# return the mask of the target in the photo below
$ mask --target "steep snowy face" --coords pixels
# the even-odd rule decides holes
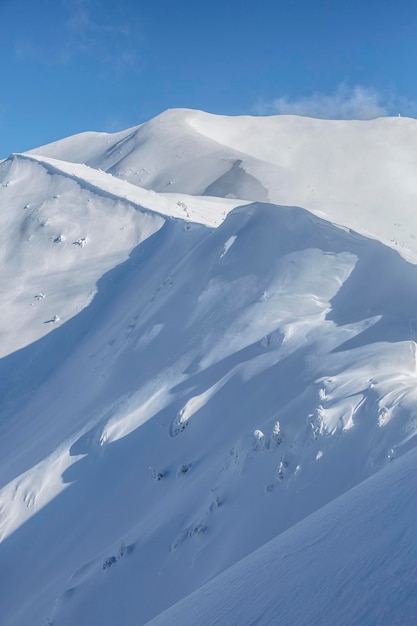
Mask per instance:
[[[62,159],[76,160],[101,168],[135,184],[158,191],[169,191],[201,195],[205,194],[301,206],[331,220],[398,247],[405,256],[417,258],[417,184],[415,176],[417,165],[417,151],[413,138],[417,132],[417,121],[405,118],[382,118],[370,121],[334,121],[288,116],[252,117],[246,116],[228,117],[181,109],[168,111],[143,125],[122,133],[106,136],[108,143],[103,151],[103,137],[77,136],[37,149],[37,153]]]
[[[28,400],[13,403],[13,428],[5,429],[1,446],[3,476],[1,529],[6,551],[15,555],[19,565],[6,583],[4,610],[10,622],[25,625],[28,615],[51,618],[55,624],[111,624],[122,617],[125,624],[143,623],[296,522],[383,467],[414,444],[416,362],[412,326],[417,303],[414,291],[417,269],[382,244],[352,235],[300,209],[255,204],[235,209],[217,229],[171,220],[137,247],[128,260],[102,278],[95,299],[81,314],[10,360],[18,370],[27,360],[33,364],[17,381],[7,377],[8,361],[3,361],[6,380],[17,390],[33,385],[33,375],[58,354],[65,354]]]
[[[56,322],[65,323],[91,302],[95,293],[97,280],[111,268],[127,259],[133,248],[160,228],[165,221],[156,214],[138,210],[119,196],[107,193],[102,189],[92,189],[84,179],[67,176],[61,171],[47,169],[43,163],[15,156],[0,164],[0,262],[2,270],[2,287],[0,297],[0,356],[4,356],[28,345],[49,332]]]
[[[221,118],[193,111],[170,111],[147,123],[115,135],[83,134],[0,163],[0,259],[2,270],[0,321],[0,558],[9,569],[0,591],[2,621],[13,626],[52,622],[54,626],[144,624],[277,536],[273,559],[304,552],[309,533],[294,531],[287,553],[284,549],[293,526],[382,469],[396,487],[400,475],[390,473],[404,453],[415,447],[417,428],[416,404],[417,266],[380,241],[349,230],[356,223],[383,239],[405,227],[412,238],[414,182],[409,177],[414,155],[400,129],[413,129],[413,120],[338,123],[298,118]],[[311,528],[329,527],[343,509],[323,509]],[[319,184],[318,207],[307,204],[306,179]],[[382,484],[368,492],[375,517]],[[221,601],[213,614],[205,607],[206,623],[224,610]],[[192,598],[184,609],[192,623],[196,605]],[[316,215],[327,210],[344,227]],[[293,206],[300,197],[315,213]],[[352,518],[355,498],[344,500]],[[266,201],[285,197],[287,207]],[[233,573],[224,579],[236,593]],[[374,184],[379,171],[386,173],[379,187]],[[310,554],[320,560],[322,543]],[[398,175],[388,179],[388,162]],[[387,136],[393,156],[388,161]],[[252,563],[264,563],[264,553]]]
[[[56,322],[64,323],[88,305],[96,292],[96,282],[109,270],[126,259],[135,247],[162,227],[166,216],[182,218],[212,226],[219,224],[236,205],[236,201],[221,201],[211,198],[194,198],[178,194],[160,194],[140,188],[103,172],[86,166],[33,155],[15,155],[0,164],[0,205],[3,209],[0,214],[0,260],[3,276],[0,298],[0,357],[27,345],[50,331]]]

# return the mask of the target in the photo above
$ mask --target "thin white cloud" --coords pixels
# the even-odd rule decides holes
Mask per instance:
[[[37,48],[34,43],[28,40],[20,40],[15,43],[14,47],[14,51],[15,55],[18,60],[23,61],[33,58],[37,55]]]
[[[316,92],[309,96],[293,99],[283,96],[269,102],[259,101],[255,107],[255,112],[262,115],[277,114],[291,114],[326,119],[352,119],[363,120],[397,114],[413,116],[417,114],[417,104],[405,98],[384,95],[375,90],[358,85],[351,87],[345,84],[340,84],[335,91],[329,94]]]
[[[67,18],[65,24],[66,29],[80,37],[90,37],[95,35],[112,34],[120,35],[123,37],[128,37],[130,33],[129,24],[119,23],[110,23],[97,18],[94,14],[90,0],[63,0],[63,6],[67,12]]]
[[[67,12],[67,18],[64,25],[68,37],[65,48],[65,55],[70,59],[75,56],[82,55],[93,57],[103,63],[111,66],[114,70],[121,71],[126,68],[135,66],[138,62],[137,45],[138,39],[131,24],[121,21],[107,22],[102,12],[94,11],[92,0],[63,0],[63,5]]]
[[[60,0],[60,19],[52,36],[27,38],[23,41],[17,41],[15,45],[15,53],[17,58],[23,61],[28,60],[34,60],[49,65],[67,65],[81,58],[92,59],[113,72],[120,73],[128,69],[133,71],[141,68],[139,49],[142,39],[137,22],[132,15],[130,23],[114,18],[112,22],[107,19],[105,12],[97,10],[97,5],[91,0]]]

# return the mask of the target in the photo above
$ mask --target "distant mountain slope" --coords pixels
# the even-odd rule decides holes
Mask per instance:
[[[399,247],[402,252],[417,258],[417,181],[415,175],[417,168],[417,149],[413,138],[417,133],[417,120],[404,118],[384,118],[368,121],[335,121],[289,116],[252,117],[248,116],[229,117],[182,109],[175,109],[166,112],[142,125],[115,135],[108,135],[103,150],[103,136],[80,135],[36,149],[35,153],[65,160],[76,160],[104,170],[140,186],[160,191],[170,191],[199,195],[207,194],[257,201],[270,201],[277,204],[301,206],[331,220]]]
[[[111,152],[114,145],[126,138],[140,128],[140,126],[134,128],[125,130],[115,133],[89,132],[85,132],[56,141],[41,147],[34,150],[28,151],[28,155],[32,153],[60,160],[77,163],[90,163],[102,159],[106,152]]]

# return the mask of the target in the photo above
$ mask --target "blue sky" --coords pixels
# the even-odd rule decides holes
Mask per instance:
[[[417,83],[413,66],[417,55],[417,6],[414,1],[394,2],[390,0],[212,0],[208,3],[195,0],[117,0],[0,0],[0,158],[85,130],[114,131],[140,123],[168,108],[186,107],[226,114],[255,114],[294,113],[328,117],[371,117],[388,114],[417,115]]]

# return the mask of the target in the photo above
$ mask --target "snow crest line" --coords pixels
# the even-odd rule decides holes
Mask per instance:
[[[238,199],[229,199],[209,197],[193,197],[186,194],[163,194],[137,186],[118,178],[106,172],[81,164],[63,161],[41,156],[16,153],[11,156],[40,164],[51,174],[58,174],[72,179],[85,189],[111,199],[128,203],[138,210],[157,213],[163,216],[190,222],[203,224],[209,227],[217,227],[225,218],[227,214],[237,206],[249,203]]]

